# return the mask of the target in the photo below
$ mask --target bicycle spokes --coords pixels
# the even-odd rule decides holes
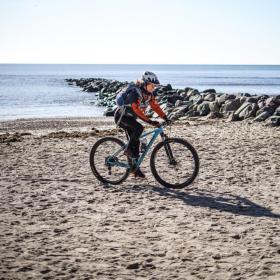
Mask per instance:
[[[117,184],[125,180],[128,175],[129,171],[128,170],[129,166],[127,161],[127,157],[123,153],[124,143],[120,140],[116,138],[112,137],[106,137],[96,142],[91,151],[90,160],[91,167],[94,174],[100,181],[106,183]]]
[[[192,182],[196,176],[198,171],[199,162],[197,154],[193,147],[186,141],[182,139],[171,138],[165,140],[157,145],[154,150],[151,156],[151,169],[153,174],[158,181],[165,186],[173,188],[181,188],[186,186]]]

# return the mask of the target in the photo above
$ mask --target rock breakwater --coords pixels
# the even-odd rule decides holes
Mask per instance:
[[[156,93],[158,101],[162,108],[172,120],[182,119],[186,119],[194,117],[206,117],[210,119],[222,118],[226,118],[231,121],[239,121],[247,119],[257,122],[261,122],[266,121],[267,125],[280,126],[280,95],[268,96],[270,95],[252,95],[248,93],[240,93],[236,94],[220,93],[213,89],[208,89],[201,92],[196,89],[188,87],[181,89],[175,89],[169,84],[164,86],[162,85],[156,89]],[[119,90],[129,83],[113,80],[98,78],[89,78],[87,79],[66,79],[68,84],[82,87],[84,92],[95,93],[97,98],[96,105],[105,107],[104,116],[112,116],[117,108],[115,101],[116,95]],[[156,117],[152,110],[148,110],[147,114],[152,117]]]

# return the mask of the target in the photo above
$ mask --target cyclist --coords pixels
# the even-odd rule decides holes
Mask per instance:
[[[152,72],[147,71],[142,75],[142,79],[137,81],[135,84],[131,84],[127,89],[123,91],[122,96],[124,100],[124,106],[119,106],[115,113],[115,120],[116,124],[125,130],[129,140],[127,149],[124,152],[126,156],[130,159],[130,163],[132,162],[136,162],[139,157],[139,149],[140,143],[139,139],[144,129],[141,123],[138,122],[137,119],[138,118],[147,123],[156,127],[160,126],[160,122],[151,120],[145,113],[146,108],[150,105],[150,106],[162,119],[166,120],[168,119],[166,115],[162,110],[156,100],[154,92],[155,88],[160,84],[157,76]],[[136,171],[132,165],[131,170],[135,177],[145,178],[145,176],[139,167]]]

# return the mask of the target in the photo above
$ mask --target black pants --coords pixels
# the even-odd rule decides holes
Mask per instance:
[[[128,147],[131,150],[133,157],[138,158],[139,156],[139,149],[140,143],[139,139],[144,129],[142,125],[134,118],[131,116],[126,116],[124,115],[121,120],[119,124],[119,126],[125,130],[128,137],[129,138]],[[119,119],[121,114],[117,111],[115,115],[115,122],[117,123]]]

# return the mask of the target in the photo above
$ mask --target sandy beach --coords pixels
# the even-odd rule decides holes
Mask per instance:
[[[266,127],[263,123],[198,120],[177,122],[172,128],[171,135],[188,139],[197,150],[200,158],[200,172],[193,185],[182,190],[167,189],[159,185],[152,176],[147,158],[143,165],[143,170],[147,176],[146,181],[135,180],[132,176],[120,186],[104,186],[97,181],[90,170],[89,161],[90,150],[95,141],[104,135],[112,134],[124,139],[124,134],[117,130],[111,118],[77,118],[73,119],[32,119],[0,122],[0,275],[0,280],[33,279],[213,279],[280,279],[280,127]]]

